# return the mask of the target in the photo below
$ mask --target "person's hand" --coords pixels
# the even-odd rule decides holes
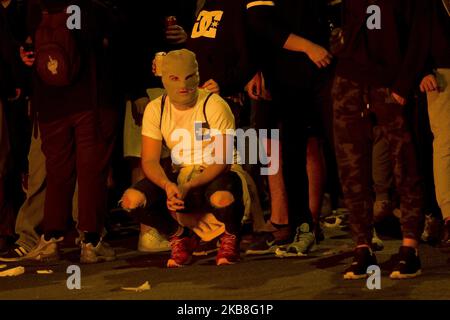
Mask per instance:
[[[26,66],[31,67],[32,67],[35,61],[34,52],[25,51],[23,46],[21,46],[20,49],[20,55],[21,59]]]
[[[15,91],[15,96],[13,97],[8,98],[8,101],[12,102],[16,101],[21,97],[22,91],[20,88],[16,88]]]
[[[172,25],[167,28],[165,33],[167,41],[172,44],[181,44],[186,42],[188,37],[187,33],[185,31],[181,26],[177,25]]]
[[[311,42],[307,49],[305,53],[307,54],[311,61],[315,63],[318,68],[324,68],[331,64],[333,57],[326,49],[322,47]]]
[[[148,97],[142,97],[132,102],[132,115],[136,125],[138,126],[142,126],[142,121],[144,112],[146,107],[150,101]]]
[[[405,106],[406,104],[406,99],[394,92],[392,92],[392,96],[395,101],[402,106]]]
[[[211,79],[207,81],[206,81],[201,88],[213,93],[218,94],[220,94],[220,88],[217,82],[212,79]]]
[[[432,74],[425,76],[421,82],[420,87],[421,92],[432,92],[438,90],[438,83],[436,77]]]
[[[261,73],[257,72],[253,78],[250,81],[245,88],[250,98],[255,100],[259,100],[261,96],[262,92],[262,80]]]
[[[165,185],[164,189],[166,193],[167,199],[167,208],[171,211],[175,212],[184,209],[184,202],[181,198],[182,194],[178,187],[175,183],[169,182]]]
[[[192,185],[188,182],[184,184],[179,186],[180,194],[181,192],[179,199],[182,200],[186,199],[186,198],[188,194],[192,188]]]

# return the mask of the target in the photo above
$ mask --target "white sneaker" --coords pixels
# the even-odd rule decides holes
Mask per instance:
[[[29,252],[24,256],[23,260],[49,261],[59,260],[58,243],[62,242],[64,238],[62,237],[58,239],[53,238],[46,242],[44,235],[42,235],[37,245]]]
[[[144,233],[140,233],[139,237],[138,248],[138,252],[154,253],[161,252],[170,251],[171,249],[169,241],[165,238],[154,228],[150,228],[149,230]]]

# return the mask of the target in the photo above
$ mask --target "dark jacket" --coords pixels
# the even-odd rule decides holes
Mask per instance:
[[[445,8],[442,0],[430,0],[429,2],[431,6],[432,13],[431,38],[431,50],[430,54],[432,59],[432,65],[436,68],[450,68],[450,17]]]
[[[126,90],[129,99],[133,100],[147,96],[146,89],[154,87],[162,87],[160,78],[154,76],[152,72],[152,64],[155,54],[162,51],[165,52],[181,48],[183,45],[172,45],[167,42],[165,38],[165,17],[170,16],[176,16],[178,25],[182,26],[188,34],[192,27],[195,16],[195,0],[167,0],[163,1],[121,0],[119,6],[123,19],[123,26],[121,32],[121,37],[123,40],[124,59],[122,62],[124,69],[124,76],[126,79]]]
[[[386,87],[403,97],[407,97],[420,80],[420,74],[424,67],[424,63],[428,48],[426,30],[429,23],[429,12],[426,5],[428,0],[345,0],[344,29],[347,36],[346,49],[340,57],[337,69],[337,74],[348,79],[372,86]],[[371,3],[379,6],[381,10],[381,20],[382,24],[380,30],[371,30],[366,26],[367,8]]]
[[[274,50],[273,59],[266,57],[262,58],[263,64],[263,69],[268,69],[267,64],[274,64],[272,69],[274,78],[277,83],[289,84],[295,87],[306,87],[310,84],[311,78],[318,74],[318,69],[305,53],[298,52],[294,52],[283,49],[285,43],[291,33],[295,34],[309,40],[326,48],[328,47],[329,29],[327,14],[328,10],[327,5],[327,0],[276,0],[263,2],[251,0],[247,0],[247,9],[249,26],[253,37],[259,37],[260,49],[264,52],[270,52]]]
[[[14,95],[14,89],[21,86],[20,71],[19,64],[18,47],[11,34],[3,11],[0,11],[0,99],[4,99],[10,96]]]
[[[244,87],[252,77],[249,64],[247,42],[245,14],[246,12],[244,0],[207,0],[204,6],[197,16],[194,26],[189,34],[190,36],[187,44],[187,48],[196,54],[200,72],[201,84],[211,79],[215,80],[219,84],[222,96],[226,97],[242,92]]]

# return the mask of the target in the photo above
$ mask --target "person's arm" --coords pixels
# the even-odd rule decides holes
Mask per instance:
[[[409,2],[412,10],[411,16],[409,19],[411,26],[409,32],[409,38],[405,57],[396,80],[391,89],[394,97],[400,104],[406,104],[406,99],[420,80],[420,76],[424,69],[429,55],[431,32],[431,9],[427,0],[417,0]]]
[[[331,63],[332,55],[324,48],[307,39],[293,33],[285,27],[282,22],[278,20],[275,13],[276,1],[247,1],[247,13],[249,26],[253,34],[265,35],[265,38],[269,43],[277,48],[282,48],[286,50],[305,53],[319,68],[325,67]]]

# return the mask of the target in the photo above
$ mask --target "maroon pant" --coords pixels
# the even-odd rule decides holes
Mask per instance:
[[[101,232],[103,228],[104,218],[107,208],[107,179],[110,159],[114,143],[116,123],[117,119],[114,112],[105,110],[100,113],[88,111],[75,114],[50,122],[40,122],[40,126],[43,152],[46,158],[47,182],[47,187],[44,212],[43,228],[45,233],[59,231],[65,231],[72,211],[72,200],[76,181],[78,181],[78,199],[79,203],[78,222],[78,229],[83,232]]]

